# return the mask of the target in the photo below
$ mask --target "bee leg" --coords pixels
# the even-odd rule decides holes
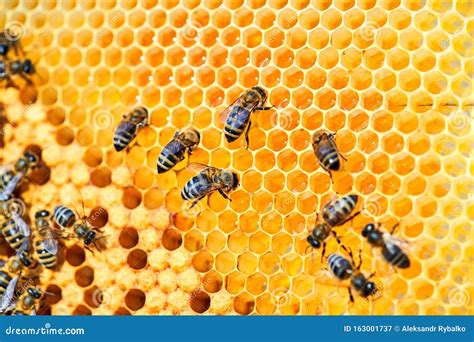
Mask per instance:
[[[349,298],[351,303],[354,303],[354,298],[352,294],[352,292],[350,287],[348,287]]]
[[[360,247],[359,252],[359,263],[357,267],[358,270],[360,270],[362,263],[362,250]]]
[[[346,223],[346,222],[351,221],[351,225],[352,224],[352,220],[357,216],[362,213],[360,212],[362,211],[359,211],[357,212],[345,220],[340,224],[341,226]]]
[[[393,235],[393,234],[398,226],[399,226],[399,222],[397,222],[392,228],[390,232],[391,235]]]
[[[31,86],[32,84],[33,86],[33,82],[29,77],[22,73],[20,73],[19,76],[25,80],[27,84]]]
[[[323,242],[323,247],[321,255],[321,263],[323,262],[326,251],[326,242]]]
[[[230,201],[232,200],[228,197],[228,196],[222,189],[218,189],[218,192],[226,199]]]
[[[246,149],[248,149],[249,145],[249,133],[251,125],[251,121],[250,120],[246,130],[245,135],[246,145]]]
[[[200,197],[199,197],[195,200],[193,201],[189,209],[192,209],[201,199],[205,197],[205,195],[204,195]]]
[[[88,250],[89,251],[94,255],[94,251],[89,247],[90,246],[84,245],[84,248]]]
[[[341,241],[339,237],[335,231],[331,231],[337,242],[341,247],[348,255],[352,255],[352,253]]]
[[[369,275],[367,279],[369,279],[375,276],[376,272],[375,271],[373,272]]]
[[[332,177],[332,172],[330,171],[328,171],[329,177],[330,175],[331,183],[334,184],[333,175]]]
[[[275,107],[276,106],[273,106],[269,107],[255,107],[255,110],[260,111],[264,111],[269,110]]]

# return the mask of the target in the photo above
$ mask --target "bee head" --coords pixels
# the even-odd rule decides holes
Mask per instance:
[[[32,59],[26,59],[23,64],[23,72],[28,73],[26,74],[31,74],[35,72],[35,69],[32,61],[30,60]]]
[[[26,151],[24,154],[24,156],[28,161],[29,163],[34,164],[38,163],[39,159],[39,158],[34,152],[30,151]]]
[[[92,230],[90,230],[87,234],[84,240],[84,242],[87,246],[88,245],[92,242],[93,242],[96,236],[96,232]]]
[[[375,283],[371,281],[367,281],[362,291],[363,296],[366,297],[367,297],[376,293],[377,291],[377,289]]]
[[[50,216],[50,212],[47,210],[41,210],[35,213],[35,219],[48,217]]]
[[[366,225],[362,231],[362,235],[363,237],[367,237],[368,235],[374,231],[375,231],[375,225],[372,223],[370,223]]]
[[[27,289],[27,293],[31,296],[36,299],[40,299],[42,295],[42,291],[40,289],[31,287]]]
[[[9,48],[8,44],[0,44],[0,55],[5,56],[8,54]]]
[[[311,247],[318,249],[322,246],[321,245],[320,241],[316,240],[312,235],[308,235],[307,240]]]

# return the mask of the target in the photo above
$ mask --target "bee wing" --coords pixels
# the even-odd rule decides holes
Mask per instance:
[[[399,239],[399,238],[394,237],[394,236],[387,232],[386,232],[384,233],[383,234],[383,239],[388,248],[392,245],[395,245],[402,249],[406,249],[409,245],[408,241]]]
[[[50,253],[54,255],[56,255],[58,250],[58,244],[52,233],[50,229],[47,229],[43,242],[43,245],[46,250]]]
[[[16,277],[10,281],[1,300],[0,307],[0,312],[3,312],[10,308],[14,303],[13,304],[14,295],[17,283],[20,277]]]
[[[186,168],[187,168],[197,173],[197,172],[201,172],[201,171],[210,169],[214,170],[218,170],[217,168],[204,164],[196,162],[191,162],[193,163],[189,163]]]
[[[26,237],[30,236],[31,232],[30,228],[29,226],[19,214],[15,213],[13,213],[12,216],[13,221],[14,221],[17,228],[18,228],[22,235],[26,236]]]
[[[24,174],[20,172],[16,174],[15,175],[0,193],[0,201],[3,201],[8,200],[9,197],[13,192],[16,188],[18,184],[21,180]]]
[[[218,115],[220,115],[220,122],[223,123],[226,121],[228,116],[230,112],[235,106],[239,106],[241,103],[243,99],[243,94],[240,96],[232,103],[222,112]]]

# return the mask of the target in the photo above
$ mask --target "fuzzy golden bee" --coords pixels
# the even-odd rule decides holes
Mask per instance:
[[[266,107],[264,106],[268,96],[266,90],[259,86],[255,86],[250,89],[245,91],[237,100],[225,109],[221,115],[225,121],[224,128],[225,138],[229,143],[236,140],[245,132],[246,145],[248,148],[249,141],[248,136],[251,125],[250,115],[255,111],[270,110],[274,106]]]
[[[122,120],[117,127],[114,134],[113,140],[113,144],[116,151],[119,152],[128,147],[131,142],[137,135],[139,129],[147,125],[148,121],[148,110],[144,107],[137,107],[127,114],[123,116]]]
[[[228,170],[222,169],[200,164],[193,164],[190,165],[200,168],[204,168],[198,174],[190,179],[185,185],[181,192],[181,196],[183,200],[193,200],[192,204],[190,208],[194,207],[198,202],[201,199],[207,195],[217,190],[224,198],[229,199],[228,194],[239,186],[239,178],[236,173]]]
[[[36,257],[40,264],[47,268],[52,269],[56,266],[57,262],[58,243],[53,233],[53,229],[51,225],[50,218],[50,212],[46,210],[39,210],[35,215],[35,224],[36,232],[35,230],[34,248]]]
[[[332,175],[332,171],[339,171],[343,167],[340,159],[347,160],[339,151],[336,144],[334,135],[322,130],[316,132],[313,136],[312,142],[312,146],[318,162],[321,167],[328,172],[332,182],[333,180]]]
[[[195,129],[188,129],[181,132],[176,132],[173,138],[169,143],[165,145],[158,158],[157,165],[157,169],[158,173],[163,173],[169,170],[185,158],[185,153],[188,153],[188,157],[192,152],[196,148],[200,141],[200,133]]]

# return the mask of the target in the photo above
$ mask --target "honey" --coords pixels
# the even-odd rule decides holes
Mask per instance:
[[[1,2],[0,27],[17,23],[22,29],[22,44],[39,69],[33,78],[38,91],[2,89],[0,95],[8,119],[16,125],[5,129],[5,146],[0,153],[3,163],[13,162],[29,143],[42,146],[44,160],[52,169],[50,182],[28,188],[23,197],[34,210],[75,203],[81,188],[87,214],[103,208],[108,215],[99,222],[108,238],[105,251],[93,255],[71,240],[62,251],[64,262],[56,272],[44,271],[41,276],[46,291],[57,294],[47,298],[43,313],[84,315],[173,314],[302,314],[307,315],[352,313],[344,287],[322,283],[317,273],[324,268],[318,251],[309,251],[305,238],[315,224],[316,212],[335,194],[357,193],[364,199],[365,213],[337,231],[343,242],[354,250],[363,247],[365,273],[375,270],[384,290],[379,300],[358,306],[357,314],[406,314],[419,315],[472,314],[474,293],[469,274],[474,208],[469,201],[472,191],[472,78],[473,74],[472,11],[469,1],[263,0],[13,1]],[[190,161],[238,171],[241,186],[226,200],[214,193],[192,209],[181,200],[180,190],[193,174],[186,166]],[[376,252],[369,249],[359,232],[365,223],[401,221],[397,235],[410,241],[411,267],[393,275]],[[252,113],[248,149],[243,138],[229,144],[223,139],[221,112],[245,90],[257,84],[266,89],[274,109]],[[191,126],[200,130],[201,143],[191,156],[166,174],[156,174],[156,158],[176,131]],[[343,170],[334,175],[334,184],[317,163],[311,145],[311,135],[319,128],[334,132],[339,150],[347,158]],[[141,129],[134,144],[119,154],[112,147],[112,134],[122,115],[138,104],[148,107],[151,125]],[[328,254],[339,249],[333,241],[328,241]]]

